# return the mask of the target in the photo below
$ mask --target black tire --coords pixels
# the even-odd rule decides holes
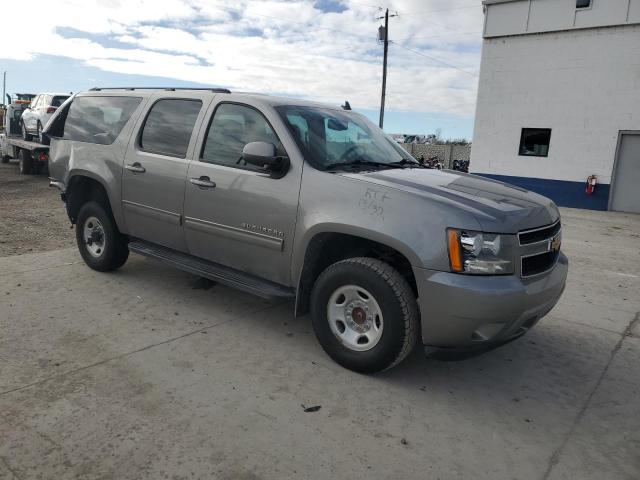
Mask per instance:
[[[330,266],[319,276],[312,290],[311,309],[313,328],[321,346],[332,359],[344,367],[360,373],[374,373],[392,368],[406,358],[415,346],[418,329],[418,308],[414,293],[408,283],[393,267],[379,260],[363,257],[359,257],[341,261]],[[348,285],[354,285],[370,292],[379,306],[383,319],[382,335],[374,347],[366,351],[355,351],[344,345],[332,331],[328,318],[328,304],[331,297],[338,289]]]
[[[32,139],[32,135],[28,133],[28,132],[24,123],[25,122],[21,122],[21,127],[22,135],[23,139],[27,141],[31,141]]]
[[[21,148],[18,154],[19,166],[19,170],[20,174],[25,175],[31,175],[34,171],[34,162],[30,152]]]
[[[0,163],[5,164],[10,162],[11,157],[7,155],[2,155],[0,158]]]
[[[120,268],[126,261],[129,254],[127,238],[120,233],[109,210],[98,202],[94,201],[90,201],[82,206],[79,211],[76,226],[76,238],[78,247],[81,255],[86,264],[94,270],[103,272],[110,271]],[[101,229],[103,241],[103,247],[98,256],[95,256],[89,251],[88,240],[84,238],[85,223],[92,218],[97,218],[101,225]]]
[[[33,166],[34,164],[33,173],[40,175],[40,174],[44,175],[48,175],[48,165],[46,162],[34,161]]]

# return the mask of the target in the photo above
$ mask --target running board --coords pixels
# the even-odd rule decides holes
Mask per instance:
[[[130,251],[145,256],[153,258],[171,266],[195,275],[213,280],[266,299],[271,299],[291,298],[295,297],[295,290],[233,269],[164,247],[140,240],[134,239],[128,245]]]

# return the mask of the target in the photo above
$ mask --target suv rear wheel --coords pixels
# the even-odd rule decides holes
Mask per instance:
[[[32,135],[29,134],[27,130],[24,122],[21,122],[21,126],[22,134],[23,139],[27,141],[31,141],[32,139]]]
[[[331,265],[318,278],[312,292],[311,307],[313,327],[320,344],[330,357],[346,368],[362,373],[372,373],[388,369],[400,363],[412,350],[416,342],[418,315],[418,309],[413,291],[405,279],[392,266],[372,258],[360,257],[345,260]]]
[[[119,232],[111,214],[98,202],[92,201],[83,205],[79,210],[76,226],[76,238],[79,250],[86,264],[91,268],[98,271],[110,271],[121,267],[127,260],[129,253],[126,237]]]

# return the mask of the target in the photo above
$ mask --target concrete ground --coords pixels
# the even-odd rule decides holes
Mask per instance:
[[[191,479],[376,478],[395,479],[640,479],[640,216],[564,210],[564,249],[571,261],[569,284],[560,304],[525,338],[480,357],[455,363],[425,359],[419,350],[394,370],[375,376],[361,376],[336,366],[317,345],[308,318],[293,320],[291,303],[269,303],[135,256],[116,274],[100,274],[85,267],[74,248],[0,258],[0,479]],[[302,407],[321,406],[321,410],[306,413]]]

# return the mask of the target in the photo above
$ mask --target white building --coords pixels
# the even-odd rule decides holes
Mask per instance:
[[[559,205],[596,209],[640,212],[640,0],[485,0],[484,40],[471,164],[471,171],[537,191],[555,200]],[[598,179],[592,195],[585,193],[587,178],[593,175]]]

